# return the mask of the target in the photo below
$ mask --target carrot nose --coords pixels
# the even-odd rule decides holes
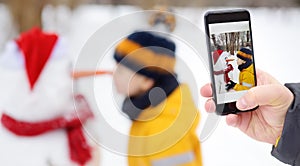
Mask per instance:
[[[234,59],[226,59],[226,62],[234,61]]]
[[[77,71],[73,72],[71,76],[72,76],[72,78],[76,79],[84,77],[88,77],[98,75],[96,76],[105,75],[112,75],[113,73],[113,71],[103,70],[100,70],[96,71]]]

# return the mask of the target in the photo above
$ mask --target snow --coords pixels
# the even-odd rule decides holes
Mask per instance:
[[[299,29],[300,25],[299,19],[300,13],[300,8],[249,8],[252,18],[252,26],[256,67],[270,73],[278,79],[281,83],[290,82],[300,82],[300,77],[294,76],[299,69],[298,64],[300,57],[297,51],[300,35]],[[121,114],[118,110],[122,96],[116,94],[113,87],[112,80],[108,75],[103,77],[91,78],[83,79],[75,83],[77,90],[85,94],[90,102],[93,109],[99,110],[96,116],[98,120],[88,125],[86,129],[89,135],[101,147],[100,158],[101,166],[115,165],[122,166],[128,165],[124,153],[126,152],[127,140],[126,136],[130,126],[130,121]],[[224,118],[222,118],[212,135],[202,142],[202,151],[205,166],[244,166],[263,165],[282,166],[284,165],[271,156],[270,152],[272,147],[271,145],[255,141],[242,133],[237,129],[227,126]],[[80,51],[91,35],[104,25],[116,18],[140,10],[139,8],[128,6],[108,6],[86,5],[80,7],[73,12],[63,7],[57,8],[47,7],[43,15],[45,27],[48,31],[56,30],[69,41],[70,54],[74,57],[74,62]],[[204,110],[204,106],[205,98],[199,96],[199,91],[200,87],[209,81],[209,77],[206,66],[203,60],[197,56],[197,52],[183,41],[176,40],[177,46],[177,53],[179,61],[176,68],[179,74],[179,80],[188,81],[192,88],[194,97],[197,102],[202,115],[202,120],[199,129],[199,136],[208,114]],[[185,8],[176,8],[175,12],[187,19],[202,30],[204,30],[203,20],[204,12],[209,9]],[[109,69],[114,69],[114,61],[108,56],[112,54],[112,47],[106,52],[107,56],[99,62],[98,68]],[[9,33],[6,23],[9,23],[8,17],[4,17],[7,12],[0,4],[0,16],[2,21],[0,23],[0,31],[4,34]],[[189,35],[190,31],[183,26],[178,25],[177,33]],[[3,48],[3,42],[9,37],[5,35],[0,35],[0,48]],[[138,22],[131,25],[132,30],[139,29],[141,25]],[[10,166],[8,161],[0,157],[0,164]],[[88,58],[81,69],[90,69]],[[125,27],[120,26],[111,30],[112,35],[117,30]],[[202,42],[199,47],[206,49]],[[111,132],[112,130],[117,131],[118,135]],[[93,87],[86,87],[92,82]],[[107,125],[113,130],[103,127]],[[33,152],[38,149],[31,148]],[[91,89],[95,93],[89,93]],[[67,21],[62,17],[69,18]],[[110,147],[118,148],[112,150]],[[92,56],[100,56],[96,54]]]

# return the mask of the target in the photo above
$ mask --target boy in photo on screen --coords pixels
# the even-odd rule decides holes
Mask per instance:
[[[239,83],[237,83],[231,80],[230,81],[226,86],[226,90],[228,91],[232,89],[236,91],[247,90],[255,86],[254,71],[253,63],[252,58],[253,54],[251,50],[247,48],[241,48],[240,51],[237,52],[237,61],[238,69],[240,70],[239,79]]]

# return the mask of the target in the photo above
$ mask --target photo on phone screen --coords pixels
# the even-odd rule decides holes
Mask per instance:
[[[240,112],[235,106],[235,102],[245,94],[252,87],[256,86],[256,82],[252,38],[250,16],[247,11],[240,11],[236,12],[232,11],[225,11],[224,13],[219,11],[218,13],[208,13],[206,16],[206,31],[208,39],[208,45],[212,79],[214,93],[214,97],[217,107],[217,113],[224,114]],[[244,14],[236,14],[240,12]]]

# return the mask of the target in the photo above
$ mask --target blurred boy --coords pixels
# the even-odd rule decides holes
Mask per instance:
[[[202,161],[199,141],[196,135],[196,130],[199,120],[199,113],[194,103],[187,85],[178,83],[174,70],[175,62],[175,46],[174,42],[162,37],[149,32],[134,32],[117,45],[114,58],[118,63],[114,76],[114,81],[118,92],[127,96],[123,103],[122,110],[133,122],[131,127],[128,150],[128,162],[130,166],[167,166],[171,165],[192,166],[202,166]]]

